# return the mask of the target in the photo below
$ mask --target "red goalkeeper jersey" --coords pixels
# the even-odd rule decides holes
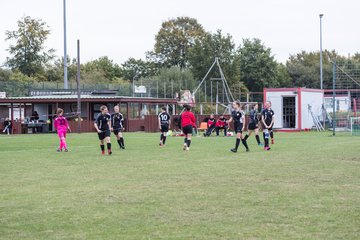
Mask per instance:
[[[196,121],[195,117],[193,113],[189,111],[186,111],[182,113],[181,118],[182,127],[188,126],[189,125],[193,125],[191,126],[196,127],[195,121]]]

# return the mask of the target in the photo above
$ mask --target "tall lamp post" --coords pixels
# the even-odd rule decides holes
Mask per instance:
[[[320,22],[320,89],[323,89],[323,65],[322,48],[322,20],[323,14],[319,14]]]
[[[63,0],[63,17],[64,35],[64,68],[64,89],[68,89],[68,83],[67,66],[67,52],[66,35],[66,0]]]

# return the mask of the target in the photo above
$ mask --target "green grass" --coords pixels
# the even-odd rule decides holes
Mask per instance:
[[[330,137],[330,133],[276,133],[276,143],[269,152],[265,152],[255,144],[254,136],[249,139],[251,153],[245,153],[243,148],[236,154],[229,152],[235,143],[235,138],[212,138],[194,137],[190,152],[182,151],[182,137],[168,137],[166,149],[157,147],[159,134],[125,133],[126,151],[118,150],[113,137],[114,155],[101,157],[96,134],[68,134],[69,153],[56,153],[57,135],[32,135],[0,136],[0,239],[360,239],[360,139],[341,132],[335,137]]]

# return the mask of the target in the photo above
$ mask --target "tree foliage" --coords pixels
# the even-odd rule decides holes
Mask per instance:
[[[224,35],[222,34],[221,30],[217,30],[217,32],[213,34],[208,33],[203,39],[197,40],[194,46],[190,49],[189,56],[189,62],[193,73],[196,79],[202,79],[206,74],[209,69],[217,56],[222,69],[227,80],[230,85],[235,84],[239,81],[240,77],[240,72],[238,66],[236,46],[230,34]],[[216,67],[214,72],[212,77],[220,77],[219,72]]]
[[[45,22],[40,19],[34,19],[28,16],[26,16],[17,22],[18,29],[13,31],[6,31],[6,40],[9,41],[15,42],[14,44],[10,44],[8,51],[12,56],[9,58],[7,58],[7,66],[14,70],[18,70],[22,73],[28,76],[33,76],[40,73],[44,71],[44,67],[54,56],[54,50],[52,49],[46,51],[44,45],[50,33],[49,29]]]
[[[133,78],[137,78],[137,79],[142,77],[145,78],[150,76],[154,76],[157,72],[158,70],[156,64],[153,62],[145,61],[141,59],[130,58],[122,64],[121,65],[121,69],[122,77],[127,80],[132,80]]]
[[[198,23],[196,19],[187,17],[177,17],[179,18],[169,20],[162,23],[161,29],[160,29],[155,38],[156,42],[153,51],[147,53],[148,58],[164,67],[176,66],[180,66],[182,68],[188,66],[188,53],[190,48],[195,44],[196,40],[200,40],[205,36],[205,32],[202,26]]]
[[[277,83],[276,80],[276,70],[277,64],[273,57],[271,53],[271,49],[266,47],[263,44],[260,39],[243,39],[243,43],[239,50],[239,65],[240,69],[241,79],[245,84],[250,91],[254,92],[258,92],[262,91],[264,87],[275,87]]]

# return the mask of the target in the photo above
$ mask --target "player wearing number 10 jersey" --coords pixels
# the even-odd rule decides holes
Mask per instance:
[[[169,129],[169,127],[171,123],[170,115],[166,112],[166,108],[164,107],[163,106],[161,112],[158,116],[159,130],[160,128],[161,133],[160,137],[160,141],[159,145],[161,146],[165,146],[166,138],[167,133]]]

